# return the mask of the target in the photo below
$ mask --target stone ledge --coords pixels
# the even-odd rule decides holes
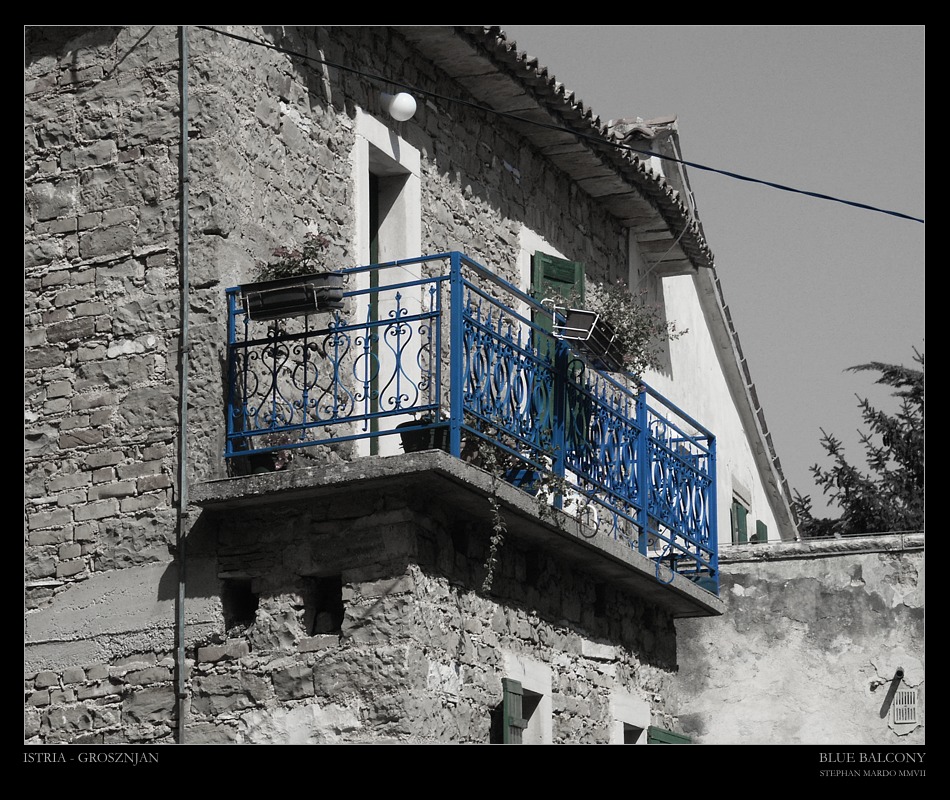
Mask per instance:
[[[795,542],[773,542],[758,544],[734,545],[721,546],[719,557],[721,566],[730,563],[769,561],[802,558],[811,558],[860,553],[917,551],[924,549],[924,532],[912,533],[887,533],[837,538],[812,539]]]
[[[214,515],[238,515],[244,510],[278,504],[285,506],[324,498],[346,505],[348,497],[364,504],[367,497],[393,496],[426,498],[427,508],[443,507],[450,516],[464,515],[491,525],[491,512],[487,498],[493,493],[493,478],[489,473],[439,450],[382,457],[370,457],[328,467],[312,467],[209,481],[193,486],[190,497],[195,505]],[[514,487],[504,483],[494,490],[505,516],[510,536],[551,552],[595,576],[669,610],[676,617],[722,615],[725,603],[683,576],[668,574],[666,567],[658,580],[656,563],[629,546],[591,528],[571,516],[548,507],[539,515],[537,499]]]

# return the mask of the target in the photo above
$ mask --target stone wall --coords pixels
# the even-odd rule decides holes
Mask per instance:
[[[224,477],[225,288],[250,279],[255,263],[314,228],[333,240],[327,259],[335,266],[352,266],[355,261],[351,163],[356,106],[383,117],[378,84],[332,66],[335,62],[465,100],[465,93],[410,49],[395,31],[369,26],[294,29],[226,26],[227,30],[321,60],[312,61],[190,27],[188,34],[188,184],[179,182],[181,97],[178,29],[172,26],[90,27],[47,26],[26,31],[25,106],[25,413],[26,737],[31,741],[168,741],[175,726],[172,663],[177,566],[173,553],[179,526],[176,504],[181,326],[180,202],[187,192],[189,276],[187,469],[190,482]],[[423,252],[460,249],[514,281],[519,274],[518,231],[526,224],[598,275],[626,262],[625,231],[497,119],[457,104],[430,98],[400,131],[422,154]],[[274,654],[259,662],[224,631],[220,577],[253,570],[255,561],[202,540],[204,521],[191,512],[180,527],[199,555],[189,566],[188,647],[195,657],[191,735],[199,740],[262,740],[268,721],[228,723],[230,710],[276,713],[326,654],[324,638],[291,636],[297,648],[290,656],[272,642],[293,678],[284,676]],[[385,580],[410,580],[412,607],[425,608],[431,593],[478,605],[470,595],[427,573],[410,574],[407,567]],[[522,629],[514,644],[548,629],[524,610],[498,621],[482,607],[480,626]],[[281,585],[260,611],[282,618],[298,605],[300,589]],[[354,705],[349,701],[335,711],[323,672],[312,689],[342,721],[325,730],[350,730]],[[485,687],[468,713],[479,720],[451,735],[460,740],[481,740]],[[357,736],[381,737],[388,700],[356,726]],[[417,645],[380,657],[382,664],[418,656]],[[557,734],[569,740],[604,736],[598,728]],[[363,598],[363,576],[353,575],[346,591]],[[603,670],[577,656],[578,675]],[[580,652],[579,634],[557,633]],[[442,656],[433,673],[441,675],[454,661]],[[409,696],[424,695],[414,671]],[[424,642],[420,628],[406,641]],[[596,679],[580,681],[595,694]],[[394,727],[393,736],[416,735]]]
[[[197,590],[189,597],[188,693],[186,743],[489,742],[507,656],[543,664],[551,673],[552,742],[608,743],[616,724],[610,703],[619,691],[650,708],[650,721],[667,728],[676,724],[665,703],[677,654],[672,615],[638,598],[607,586],[561,559],[511,536],[504,540],[490,593],[482,590],[491,530],[484,520],[454,518],[450,504],[405,494],[396,475],[388,492],[375,492],[371,504],[361,492],[206,514],[190,542],[189,570],[202,570],[206,553],[215,551],[214,568],[222,583],[201,627],[190,622],[203,608]],[[41,669],[27,674],[27,741],[93,743],[173,741],[176,721],[171,649],[57,670]],[[320,588],[338,579],[338,595]]]
[[[726,548],[721,555],[721,596],[728,606],[724,616],[714,619],[676,621],[679,669],[675,683],[675,704],[684,731],[701,744],[920,744],[924,742],[924,624],[923,535],[893,535]],[[917,690],[918,723],[894,724],[892,706],[897,689]],[[904,668],[904,681],[894,681],[898,666]]]
[[[176,47],[174,29],[129,30],[106,28],[41,28],[28,31],[25,100],[26,219],[25,224],[25,459],[27,609],[46,603],[56,592],[95,573],[170,561],[168,545],[174,539],[173,484],[177,415],[178,271],[176,221],[179,214]]]
[[[656,723],[672,724],[663,702],[675,657],[675,640],[671,616],[620,592],[607,592],[598,606],[594,579],[551,556],[507,539],[489,595],[479,590],[488,554],[490,530],[484,522],[454,519],[448,504],[403,496],[396,480],[391,492],[376,493],[372,504],[361,494],[215,514],[212,528],[224,580],[248,580],[259,604],[252,623],[231,628],[222,642],[199,646],[192,681],[191,721],[185,734],[193,741],[376,742],[489,742],[491,711],[500,704],[505,651],[550,666],[554,742],[607,742],[610,734],[609,692],[619,689],[651,699]],[[337,631],[315,594],[314,583],[339,575],[343,614]]]
[[[95,572],[169,560],[168,545],[174,541],[179,376],[179,224],[180,68],[178,30],[170,26],[95,28],[49,26],[27,30],[25,104],[26,219],[25,223],[26,511],[28,607],[46,602],[59,587]],[[379,113],[379,85],[333,67],[194,28],[189,29],[189,424],[187,453],[189,480],[223,477],[227,469],[224,459],[225,288],[250,279],[255,263],[315,227],[333,240],[327,259],[336,266],[353,264],[352,165],[354,107]],[[430,99],[401,131],[422,153],[423,249],[429,253],[457,247],[512,278],[517,275],[517,230],[526,222],[597,273],[626,262],[624,230],[498,121],[462,106]],[[400,79],[449,97],[466,95],[388,29],[369,26],[294,29],[230,26],[225,29],[325,61]]]

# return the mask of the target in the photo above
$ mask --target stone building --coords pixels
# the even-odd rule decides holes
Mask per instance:
[[[703,740],[708,703],[677,684],[679,625],[702,627],[727,608],[719,594],[719,546],[792,542],[798,538],[781,472],[680,162],[675,119],[601,121],[495,28],[396,27],[134,26],[27,28],[25,84],[26,183],[25,738],[29,743],[624,742]],[[643,386],[600,370],[585,341],[571,343],[561,315],[599,281],[643,289],[662,318],[689,332],[665,343]],[[250,282],[276,249],[295,247],[319,235],[321,265],[344,283],[339,302],[287,320],[255,316]]]

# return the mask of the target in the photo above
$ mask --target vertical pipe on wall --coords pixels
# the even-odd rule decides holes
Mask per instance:
[[[184,528],[188,513],[187,428],[189,287],[188,230],[189,181],[188,172],[188,48],[187,26],[179,26],[180,57],[180,80],[181,125],[179,154],[180,170],[180,199],[179,253],[181,298],[180,303],[179,369],[178,495],[176,537],[176,557],[178,564],[178,589],[176,603],[176,694],[177,740],[180,745],[185,740],[185,625],[184,616],[185,594],[185,541]]]

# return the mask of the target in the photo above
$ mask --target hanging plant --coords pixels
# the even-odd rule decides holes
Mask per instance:
[[[660,358],[665,344],[688,333],[687,329],[677,330],[675,323],[663,320],[657,307],[646,303],[646,292],[632,294],[623,282],[607,283],[595,282],[588,283],[585,307],[568,309],[563,329],[563,337],[573,342],[601,370],[626,372],[637,380],[646,369],[658,369],[662,366]]]
[[[323,263],[323,256],[331,241],[319,234],[308,231],[300,248],[281,246],[273,251],[274,260],[258,264],[255,282],[241,285],[242,298],[249,317],[254,320],[267,320],[306,315],[321,311],[343,308],[343,273],[333,271],[318,272]]]
[[[300,247],[279,246],[272,251],[273,260],[259,263],[256,276],[257,281],[267,281],[316,273],[322,267],[325,254],[331,243],[325,235],[307,231]]]

